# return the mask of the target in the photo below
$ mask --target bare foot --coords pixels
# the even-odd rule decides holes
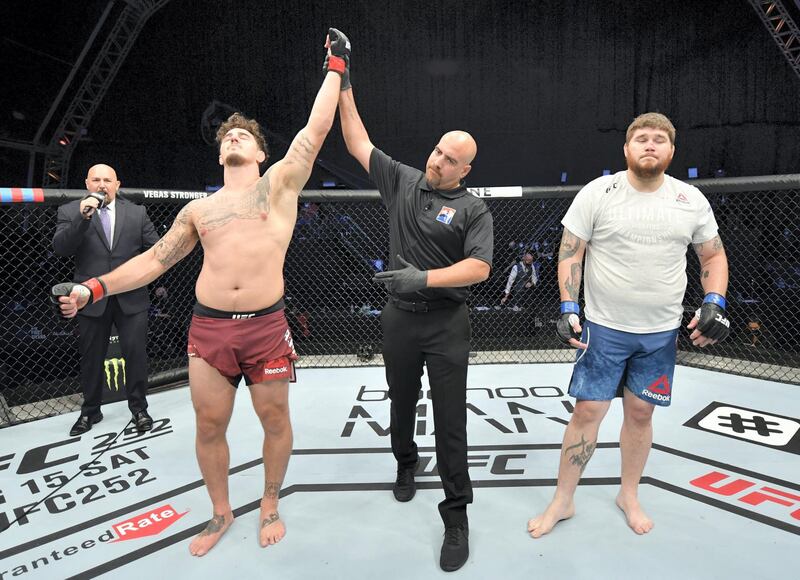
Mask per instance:
[[[196,536],[191,542],[189,547],[190,553],[194,556],[202,556],[209,552],[219,540],[227,529],[233,522],[234,518],[231,511],[226,514],[215,514],[213,518],[209,521],[205,529]]]
[[[574,515],[574,504],[571,500],[568,504],[561,503],[554,500],[549,505],[543,513],[528,521],[528,531],[533,538],[538,538],[550,532],[557,523],[563,520],[570,518]]]
[[[640,535],[648,533],[654,527],[654,523],[643,511],[636,497],[630,498],[631,497],[624,498],[621,494],[616,497],[616,505],[624,512],[629,526],[635,533]]]
[[[277,507],[273,505],[264,507],[263,502],[261,507],[259,540],[262,547],[276,544],[286,535],[286,528],[277,511]]]

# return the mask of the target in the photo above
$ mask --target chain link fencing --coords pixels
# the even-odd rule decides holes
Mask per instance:
[[[691,346],[687,332],[680,332],[678,360],[680,364],[800,385],[800,334],[796,328],[800,301],[800,175],[693,181],[711,201],[730,263],[729,316],[733,324],[727,341],[704,350]],[[376,191],[327,190],[302,192],[297,222],[286,260],[286,314],[303,367],[368,366],[382,365],[380,311],[387,298],[384,288],[370,279],[388,263],[388,218]],[[8,425],[79,409],[81,398],[78,377],[77,323],[60,319],[47,300],[52,284],[72,279],[73,259],[55,256],[52,246],[58,204],[84,197],[81,190],[0,189],[0,275],[0,425]],[[526,187],[515,197],[494,197],[500,188],[476,188],[493,213],[495,232],[494,265],[490,279],[473,287],[469,301],[474,363],[533,363],[572,362],[574,353],[560,344],[554,333],[559,303],[557,264],[562,219],[579,187],[540,188]],[[199,245],[190,255],[150,285],[148,348],[151,389],[186,382],[186,339],[194,298],[194,285],[203,260]],[[145,190],[127,190],[120,193],[131,202],[144,204],[159,236],[164,234],[185,202],[206,193]],[[510,271],[526,252],[532,253],[536,281],[527,288],[523,284],[501,305]],[[689,249],[684,325],[702,301],[698,260]],[[106,371],[108,389],[118,389],[124,365],[112,336]]]

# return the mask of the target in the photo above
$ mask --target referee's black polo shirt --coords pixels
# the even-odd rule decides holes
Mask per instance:
[[[369,176],[376,185],[387,208],[390,222],[390,244],[389,269],[399,269],[403,267],[396,258],[398,254],[419,269],[424,270],[443,268],[467,258],[476,258],[491,265],[493,252],[493,219],[484,201],[467,192],[463,180],[458,188],[447,191],[439,191],[430,187],[423,172],[395,161],[375,147],[370,156]],[[469,293],[468,287],[454,288],[426,288],[416,293],[395,295],[400,299],[410,301],[434,300],[444,298],[464,303]]]

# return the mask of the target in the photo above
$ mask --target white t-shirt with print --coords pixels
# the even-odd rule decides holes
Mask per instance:
[[[587,243],[584,270],[585,318],[595,323],[630,333],[649,333],[675,329],[681,325],[682,303],[687,283],[686,266],[687,245],[706,242],[717,235],[717,224],[708,201],[698,189],[667,175],[661,187],[655,192],[645,193],[635,190],[628,181],[626,171],[593,180],[579,191],[562,221],[564,226]]]

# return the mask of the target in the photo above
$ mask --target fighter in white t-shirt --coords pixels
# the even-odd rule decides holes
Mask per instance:
[[[638,504],[638,486],[652,442],[652,414],[656,405],[670,405],[678,329],[681,323],[686,282],[686,248],[691,243],[699,256],[705,300],[688,326],[693,344],[702,347],[722,339],[729,333],[729,322],[725,313],[728,272],[727,260],[710,204],[698,189],[664,174],[674,155],[675,130],[668,118],[655,112],[638,116],[628,128],[624,149],[628,170],[594,180],[578,193],[562,222],[564,229],[559,256],[558,276],[561,295],[561,316],[557,328],[561,340],[579,349],[569,391],[577,400],[563,441],[557,489],[548,509],[527,523],[531,536],[537,538],[549,532],[557,522],[574,515],[573,496],[581,475],[596,447],[598,429],[614,397],[622,396],[624,418],[620,438],[622,461],[621,487],[615,503],[624,511],[629,526],[638,534],[648,533],[654,525]],[[585,325],[580,327],[578,300],[585,254]]]

